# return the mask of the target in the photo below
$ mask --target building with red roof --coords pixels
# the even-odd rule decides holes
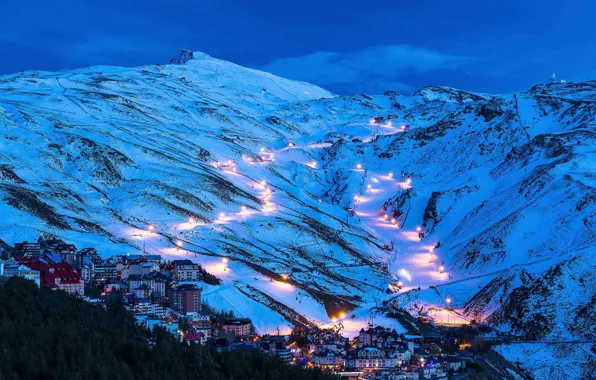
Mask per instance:
[[[24,257],[22,258],[15,258],[15,261],[30,268],[31,269],[40,272],[40,276],[41,284],[49,287],[54,290],[58,289],[73,294],[84,295],[84,281],[73,266],[65,262],[57,263],[48,263],[38,258],[30,258]]]

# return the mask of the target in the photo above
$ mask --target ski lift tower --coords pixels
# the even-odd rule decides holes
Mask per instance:
[[[554,73],[550,76],[549,81],[549,83],[559,83],[559,80],[557,78],[555,73]]]

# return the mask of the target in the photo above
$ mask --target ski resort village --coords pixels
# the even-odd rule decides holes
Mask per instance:
[[[596,236],[595,81],[568,83],[554,77],[523,92],[500,95],[469,92],[446,87],[423,87],[407,97],[396,92],[339,96],[311,84],[292,81],[186,50],[168,64],[128,68],[101,66],[58,72],[27,71],[0,77],[0,274],[4,283],[17,276],[105,307],[121,301],[141,326],[162,326],[181,341],[235,352],[264,351],[293,366],[311,367],[345,379],[591,378],[596,368]]]

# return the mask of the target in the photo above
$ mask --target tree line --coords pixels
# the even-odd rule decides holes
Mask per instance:
[[[100,380],[129,379],[220,379],[224,380],[246,379],[265,380],[332,379],[331,375],[318,371],[285,364],[277,358],[258,351],[245,352],[227,351],[218,352],[215,348],[181,342],[161,327],[151,331],[139,326],[118,300],[111,300],[107,309],[84,301],[61,291],[53,291],[45,287],[38,288],[33,282],[19,278],[12,278],[5,284],[0,286],[0,380],[33,379],[60,379],[69,380],[96,379]]]

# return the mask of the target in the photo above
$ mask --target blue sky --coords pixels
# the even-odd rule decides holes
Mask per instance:
[[[390,89],[408,93],[423,85],[446,85],[471,90],[497,93],[524,90],[536,83],[544,82],[553,71],[561,78],[574,81],[596,78],[596,2],[587,0],[552,1],[474,0],[355,1],[303,0],[299,1],[203,0],[136,1],[122,0],[2,0],[0,16],[0,75],[28,69],[57,70],[100,64],[131,66],[167,62],[182,48],[199,51],[246,66],[264,69],[285,77],[313,82],[338,93],[380,92]]]

